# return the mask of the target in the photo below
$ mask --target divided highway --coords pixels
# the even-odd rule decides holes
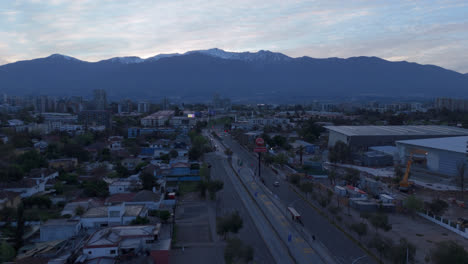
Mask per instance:
[[[284,206],[293,206],[301,215],[302,221],[304,224],[304,231],[308,234],[315,236],[328,250],[333,256],[337,263],[344,264],[371,264],[378,263],[373,259],[367,255],[365,251],[356,244],[327,220],[312,209],[312,207],[290,188],[288,183],[281,179],[269,168],[262,166],[262,175],[265,180],[266,193],[270,190],[274,196],[278,197]],[[253,154],[242,147],[228,135],[222,137],[223,144],[231,149],[235,156],[239,157],[247,168],[242,169],[242,175],[252,174],[258,163],[258,158]],[[280,186],[274,188],[273,183],[280,180]],[[315,262],[306,262],[296,261],[299,263],[317,263]],[[307,235],[304,237],[307,239]]]

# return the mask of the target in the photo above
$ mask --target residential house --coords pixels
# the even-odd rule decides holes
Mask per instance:
[[[40,226],[40,241],[64,240],[68,239],[71,237],[76,236],[81,229],[81,225],[79,220],[65,219],[50,219],[46,222]]]
[[[56,159],[50,160],[48,161],[49,167],[49,168],[58,169],[63,169],[67,170],[75,168],[78,164],[78,162],[77,158],[63,158],[61,159]]]
[[[199,164],[197,163],[191,164],[187,162],[176,162],[171,164],[170,165],[170,170],[168,174],[166,176],[167,181],[198,181],[200,180],[199,171]],[[164,171],[163,174],[164,176]]]
[[[105,199],[105,205],[113,205],[118,204],[131,202],[134,197],[135,197],[136,193],[119,193],[111,195]]]
[[[121,136],[112,136],[108,138],[108,148],[112,151],[117,151],[123,149],[122,145],[123,137]]]
[[[2,141],[5,145],[9,140],[9,139],[7,135],[5,135],[1,134],[0,137],[0,141]]]
[[[35,145],[33,145],[35,149],[39,151],[41,153],[45,152],[48,146],[48,143],[46,141],[40,140],[42,141],[39,141],[35,143],[33,144]]]
[[[146,190],[142,190],[136,193],[123,193],[115,194],[107,198],[105,202],[106,205],[114,205],[124,203],[127,205],[144,205],[147,209],[151,210],[155,210],[159,209],[160,204],[163,199],[164,195],[156,190],[152,191]]]
[[[2,190],[1,192],[0,190],[0,210],[8,207],[9,208],[17,208],[17,207],[21,202],[21,198],[20,193],[16,192]]]
[[[154,244],[158,244],[158,241],[161,224],[155,225],[129,226],[122,226],[110,227],[96,231],[84,244],[82,253],[89,259],[101,257],[114,257],[123,256],[132,254],[143,253],[151,250]]]
[[[36,179],[24,178],[21,180],[16,182],[12,182],[4,183],[0,184],[0,188],[4,191],[16,192],[19,193],[22,198],[29,197],[38,193],[45,191],[45,185],[46,181],[44,180]]]
[[[81,224],[86,228],[91,228],[112,226],[121,225],[127,225],[138,217],[146,217],[148,212],[147,208],[143,205],[128,205],[125,203],[117,205],[96,207],[88,209],[85,214],[82,215],[81,220]]]
[[[147,209],[151,210],[155,210],[159,209],[161,202],[162,201],[164,196],[162,193],[158,192],[155,190],[151,191],[147,190],[141,190],[132,198],[131,202],[125,203],[127,204],[144,205]]]
[[[71,217],[75,216],[78,207],[80,207],[85,211],[86,211],[90,208],[101,206],[103,205],[103,201],[96,198],[90,198],[86,200],[76,200],[72,202],[66,204],[61,212],[61,216],[69,215]]]
[[[136,167],[141,161],[141,159],[139,158],[127,158],[122,161],[122,165],[128,169],[129,170],[134,170]]]
[[[109,192],[111,195],[121,193],[129,193],[133,191],[134,187],[134,185],[129,181],[115,181],[108,185]]]

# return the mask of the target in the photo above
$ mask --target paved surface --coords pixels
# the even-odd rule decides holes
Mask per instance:
[[[255,257],[257,261],[264,263],[294,263],[293,259],[290,256],[286,247],[276,233],[265,217],[239,181],[235,176],[232,170],[229,166],[225,157],[215,154],[218,156],[207,155],[207,160],[212,166],[211,176],[215,178],[221,176],[225,183],[223,199],[222,203],[237,203],[236,208],[240,213],[243,219],[250,228],[249,234],[245,234],[241,239],[250,239],[259,238],[268,243],[262,243],[266,245],[272,257],[267,257],[265,259],[260,255]],[[256,245],[252,245],[254,248],[254,254],[257,255],[257,251],[264,252],[261,247],[262,242]],[[259,235],[254,233],[255,228],[257,230]],[[250,220],[254,225],[248,224]],[[265,256],[269,255],[265,253],[261,253]],[[245,232],[242,228],[240,232]]]
[[[240,187],[252,201],[264,216],[268,219],[268,223],[276,235],[281,241],[283,246],[294,261],[298,263],[336,263],[335,259],[331,256],[326,248],[320,245],[317,241],[313,241],[311,236],[307,234],[299,224],[291,220],[289,214],[279,200],[269,191],[260,184],[254,181],[250,171],[237,167],[237,155],[234,154],[232,160],[233,166],[226,164],[228,175],[232,178],[235,185]],[[218,149],[222,154],[224,150],[221,144],[218,143]],[[233,168],[238,172],[234,173]]]
[[[215,209],[212,202],[200,200],[197,193],[193,195],[188,195],[181,200],[176,210],[176,218],[177,234],[176,243],[170,254],[170,263],[214,263],[212,264],[224,263],[223,251],[224,243],[220,242],[215,232]]]
[[[373,263],[377,262],[370,257],[359,247],[326,219],[317,213],[304,201],[294,192],[289,188],[289,184],[267,167],[262,166],[262,175],[265,180],[265,184],[285,205],[294,207],[301,215],[305,229],[309,234],[313,235],[321,242],[325,245],[339,263],[352,263],[359,258],[354,264]],[[222,137],[223,143],[229,147],[243,162],[251,171],[255,171],[258,163],[258,158],[246,150],[228,136]],[[274,187],[272,183],[280,179],[280,187]]]
[[[211,174],[212,179],[219,179],[224,181],[224,188],[217,194],[218,200],[216,204],[218,217],[228,213],[232,213],[234,211],[238,211],[243,220],[243,226],[238,235],[237,235],[244,243],[253,247],[254,249],[254,263],[264,263],[266,264],[275,263],[265,242],[259,232],[249,213],[246,209],[236,190],[235,190],[232,182],[229,177],[226,177],[226,172],[224,166],[225,159],[215,154],[211,153],[206,155],[206,159],[211,165],[212,163]]]

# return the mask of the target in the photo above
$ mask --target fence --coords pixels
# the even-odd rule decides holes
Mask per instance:
[[[454,222],[451,222],[449,219],[445,219],[441,217],[432,215],[427,212],[423,212],[425,213],[418,213],[418,215],[449,230],[458,234],[467,239],[468,239],[468,229],[464,228],[465,227],[460,227],[460,225]]]

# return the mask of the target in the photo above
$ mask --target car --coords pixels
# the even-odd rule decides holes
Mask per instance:
[[[273,186],[278,187],[279,187],[279,181],[275,181],[273,184]]]

